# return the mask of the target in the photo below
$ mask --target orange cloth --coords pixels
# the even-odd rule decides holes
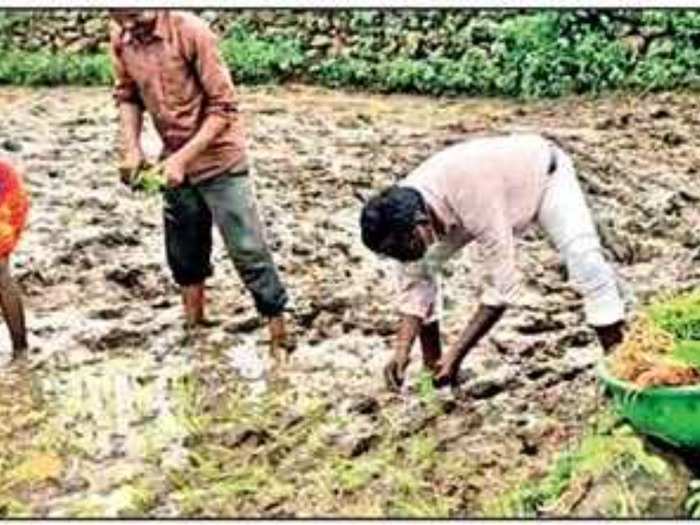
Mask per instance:
[[[23,186],[21,177],[17,170],[6,161],[0,159],[0,257],[5,258],[13,252],[25,227],[29,204],[29,198]]]

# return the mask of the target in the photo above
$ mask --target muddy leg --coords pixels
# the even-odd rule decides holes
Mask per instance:
[[[204,282],[212,273],[210,258],[212,246],[212,220],[211,215],[204,201],[192,187],[172,188],[165,192],[164,213],[166,251],[168,263],[175,280],[180,286],[187,328],[207,323],[204,317],[205,294]]]
[[[286,362],[288,355],[293,349],[293,342],[287,339],[283,315],[283,311],[287,302],[287,293],[281,281],[266,241],[255,198],[249,178],[245,176],[230,176],[224,175],[198,185],[201,193],[210,209],[215,223],[220,231],[228,252],[241,278],[254,300],[258,313],[267,319],[271,341],[270,348],[271,355],[279,365]]]
[[[594,326],[596,333],[605,353],[609,353],[612,349],[623,341],[625,324],[622,320],[605,326]]]
[[[191,328],[204,323],[204,306],[205,302],[204,283],[183,286],[181,291],[187,327]]]
[[[435,321],[422,327],[419,336],[421,344],[423,359],[423,364],[426,369],[433,373],[437,372],[439,368],[439,362],[442,356],[441,347],[439,322]]]
[[[280,315],[269,319],[268,325],[270,337],[270,353],[276,363],[283,366],[287,364],[289,356],[288,347],[287,349],[288,342],[285,325],[283,317]]]
[[[12,344],[12,360],[26,357],[28,345],[27,340],[24,310],[19,290],[10,274],[9,257],[0,260],[0,305],[11,336]]]

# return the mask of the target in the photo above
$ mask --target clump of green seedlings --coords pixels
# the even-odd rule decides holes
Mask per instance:
[[[438,440],[428,428],[400,438],[402,430],[394,407],[384,407],[375,422],[378,439],[365,451],[356,455],[347,451],[330,438],[346,422],[344,416],[336,414],[326,400],[315,395],[300,398],[290,391],[272,389],[254,400],[240,394],[242,386],[232,383],[211,403],[195,377],[192,385],[182,392],[198,413],[203,404],[212,405],[208,415],[189,427],[193,434],[186,464],[166,471],[168,501],[177,507],[181,516],[273,516],[316,517],[320,516],[349,517],[448,517],[455,514],[465,490],[464,478],[470,471],[472,458],[467,452],[457,451],[449,461],[443,461]],[[431,398],[432,384],[424,381],[426,402]],[[284,423],[290,410],[298,416],[291,423]]]
[[[700,292],[693,292],[668,299],[650,306],[650,315],[657,325],[674,336],[676,342],[675,347],[671,354],[672,358],[690,367],[700,370]]]
[[[700,341],[700,292],[689,293],[662,299],[653,304],[649,308],[649,314],[658,326],[672,334],[676,339],[684,341]]]
[[[154,166],[149,166],[140,170],[131,178],[130,185],[133,190],[142,192],[149,196],[157,195],[165,189],[166,185],[163,168],[162,165],[156,165]]]

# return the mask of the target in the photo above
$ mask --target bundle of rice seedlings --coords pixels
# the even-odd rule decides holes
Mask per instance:
[[[634,318],[626,332],[624,341],[615,349],[610,361],[610,370],[615,377],[628,381],[641,388],[653,386],[676,386],[700,383],[700,370],[692,360],[700,346],[689,342],[679,344],[671,333],[657,325],[649,316],[643,314]]]
[[[137,191],[142,191],[148,195],[157,195],[165,189],[166,183],[162,165],[156,165],[147,167],[139,171],[131,180],[131,188]]]

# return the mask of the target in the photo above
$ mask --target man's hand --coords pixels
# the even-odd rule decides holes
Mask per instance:
[[[454,364],[448,361],[441,359],[437,364],[435,373],[433,379],[433,383],[436,388],[441,388],[448,385],[452,386],[456,386],[457,382],[457,369],[455,369]]]
[[[133,149],[128,151],[127,151],[119,167],[119,173],[121,182],[129,187],[133,180],[141,169],[146,168],[146,163],[145,156],[140,149]]]
[[[405,371],[408,366],[410,359],[410,352],[413,344],[420,331],[422,324],[422,320],[417,317],[405,315],[401,317],[396,340],[394,355],[388,364],[384,367],[384,377],[388,389],[392,391],[398,391],[403,383],[405,376]]]
[[[177,187],[183,184],[186,175],[185,170],[185,165],[177,156],[173,155],[164,161],[163,167],[166,181],[169,187]]]
[[[493,307],[495,306],[480,305],[477,311],[461,334],[457,342],[452,348],[440,361],[438,365],[438,371],[434,377],[434,383],[437,388],[447,385],[456,385],[458,372],[465,356],[493,326],[501,317],[505,310],[505,306]]]

